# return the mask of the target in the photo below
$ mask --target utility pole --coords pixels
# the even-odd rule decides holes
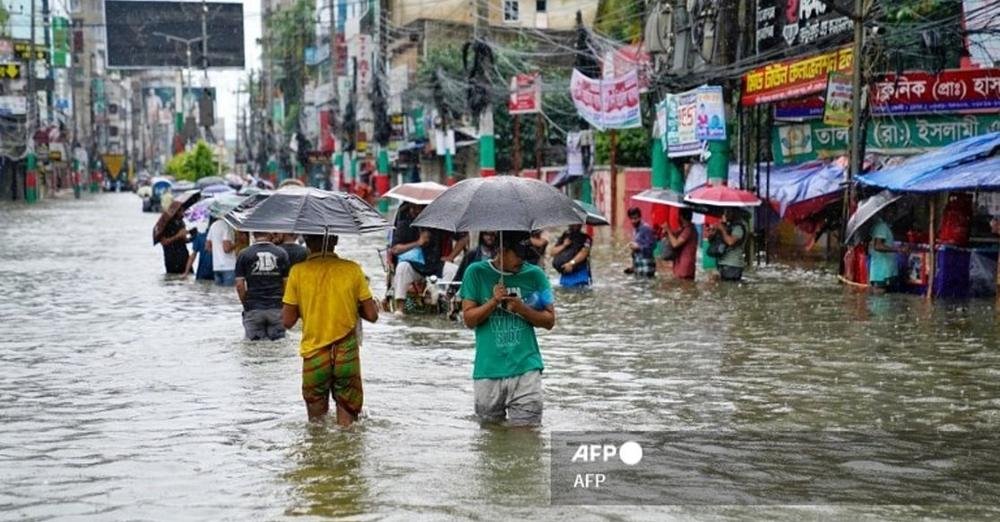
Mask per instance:
[[[852,71],[852,94],[851,117],[850,161],[842,209],[841,248],[846,247],[843,239],[846,232],[846,225],[854,204],[855,196],[853,178],[861,174],[865,134],[862,118],[862,101],[865,94],[862,90],[863,76],[863,68],[865,0],[855,0],[852,16],[853,22]]]
[[[30,39],[28,49],[27,74],[28,72],[27,86],[26,145],[27,149],[25,183],[25,201],[32,204],[38,200],[38,185],[36,166],[36,158],[34,148],[34,136],[36,124],[37,111],[36,107],[37,99],[34,82],[35,73],[34,69],[35,55],[36,0],[30,0]]]

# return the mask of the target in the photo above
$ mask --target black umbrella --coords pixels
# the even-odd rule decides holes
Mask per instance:
[[[510,176],[467,179],[451,187],[425,208],[414,222],[413,226],[439,229],[454,232],[475,230],[528,231],[551,227],[585,223],[588,214],[562,192],[539,180]]]
[[[882,191],[862,201],[855,212],[850,218],[845,229],[845,244],[850,244],[856,237],[863,227],[874,217],[880,212],[902,198],[904,196],[887,190]]]
[[[252,198],[226,214],[223,219],[235,229],[243,231],[278,232],[311,235],[338,234],[360,234],[385,230],[390,225],[377,210],[356,195],[310,188],[288,187],[256,200]]]

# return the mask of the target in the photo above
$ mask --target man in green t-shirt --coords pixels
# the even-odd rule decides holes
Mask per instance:
[[[721,222],[709,227],[707,235],[711,239],[716,233],[726,246],[725,252],[719,257],[717,263],[720,280],[737,282],[741,280],[745,265],[743,245],[747,234],[746,225],[740,216],[740,211],[732,208],[726,208],[723,214]]]
[[[476,413],[484,422],[497,422],[507,420],[508,424],[518,426],[538,425],[541,421],[543,405],[541,374],[543,365],[534,329],[538,327],[552,329],[555,323],[554,298],[548,279],[542,269],[525,261],[532,247],[529,232],[503,232],[501,240],[503,248],[493,259],[477,262],[468,267],[463,278],[460,293],[463,303],[463,316],[466,327],[475,328],[476,350],[473,375]]]

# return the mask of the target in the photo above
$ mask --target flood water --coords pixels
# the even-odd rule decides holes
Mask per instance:
[[[870,296],[843,290],[827,267],[771,267],[750,271],[744,285],[641,283],[624,277],[621,249],[597,246],[594,290],[583,293],[557,292],[557,328],[539,335],[546,366],[544,423],[539,432],[481,428],[472,415],[473,332],[438,318],[383,319],[366,327],[362,355],[367,417],[349,430],[307,423],[299,386],[298,330],[282,342],[245,343],[235,291],[164,276],[160,249],[151,245],[152,214],[143,214],[133,194],[108,194],[80,200],[46,201],[34,207],[0,206],[0,519],[80,519],[265,520],[338,516],[365,520],[462,519],[660,520],[777,519],[781,520],[985,516],[993,508],[960,506],[660,507],[550,505],[548,436],[560,430],[995,430],[1000,423],[1000,333],[992,300],[928,304],[910,295]],[[360,261],[380,295],[385,288],[376,252],[380,237],[342,238],[340,255]]]

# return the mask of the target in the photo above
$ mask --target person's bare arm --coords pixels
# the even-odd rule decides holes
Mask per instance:
[[[572,244],[568,237],[567,239],[553,246],[551,253],[553,256],[557,255],[567,248]]]
[[[458,256],[465,252],[469,245],[470,241],[469,235],[466,235],[454,243],[454,246],[449,256],[443,256],[442,260],[454,263]]]
[[[907,247],[895,246],[889,244],[882,238],[875,238],[873,242],[873,248],[877,251],[887,253],[907,253],[908,251]]]
[[[737,238],[727,230],[726,226],[717,225],[716,230],[721,236],[726,245],[731,247],[735,245],[739,242],[739,238]]]
[[[537,310],[525,304],[520,298],[514,297],[510,297],[505,300],[507,304],[508,310],[522,317],[533,326],[550,330],[555,326],[555,315],[554,308],[551,304],[542,310]]]
[[[371,298],[359,303],[358,309],[360,317],[368,322],[375,323],[378,319],[378,308],[376,302]]]
[[[463,320],[466,326],[470,328],[474,328],[485,322],[506,296],[507,291],[503,284],[498,284],[494,286],[493,296],[482,305],[478,305],[475,301],[466,299],[462,301],[463,309]]]
[[[283,303],[282,314],[282,320],[283,326],[287,329],[292,328],[298,321],[300,316],[298,306],[285,303]]]
[[[691,239],[692,232],[690,227],[684,227],[679,234],[675,235],[673,233],[668,227],[666,229],[668,240],[673,248],[678,248],[685,244],[689,240]]]
[[[429,242],[430,238],[429,232],[423,230],[417,240],[407,243],[402,243],[395,245],[390,248],[391,253],[395,255],[399,255],[415,248],[424,246]]]
[[[563,266],[564,269],[564,273],[570,273],[574,267],[582,263],[589,257],[590,247],[584,247],[568,262]]]
[[[235,283],[235,287],[240,301],[245,310],[246,307],[246,296],[247,292],[246,279],[244,278],[236,278]]]
[[[225,253],[231,253],[236,249],[236,245],[233,241],[227,240],[223,240],[223,249]]]
[[[169,237],[160,242],[166,245],[170,245],[179,241],[186,241],[188,233],[187,229],[183,229]]]

